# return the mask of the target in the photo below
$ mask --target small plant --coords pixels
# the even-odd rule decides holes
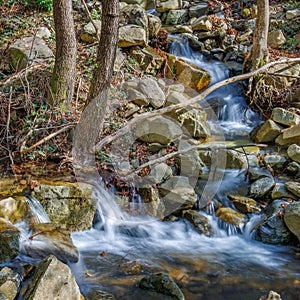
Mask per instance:
[[[52,4],[52,0],[18,0],[16,1],[12,0],[8,0],[7,3],[8,5],[12,5],[16,3],[16,2],[25,6],[26,7],[36,8],[40,10],[49,11],[51,11],[53,7]]]

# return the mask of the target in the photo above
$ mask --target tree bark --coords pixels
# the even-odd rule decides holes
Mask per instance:
[[[251,71],[255,70],[267,63],[268,63],[269,59],[269,54],[267,46],[268,33],[269,27],[269,0],[257,0],[257,15],[256,24],[253,37],[253,46],[251,52]]]
[[[51,94],[50,96],[52,105],[59,105],[62,111],[70,108],[73,95],[76,77],[76,57],[77,53],[76,38],[72,10],[72,0],[53,0],[53,9],[54,21],[56,36],[56,46],[55,65],[50,84],[51,88]]]
[[[76,128],[75,137],[73,148],[73,155],[75,164],[79,167],[95,167],[95,145],[102,130],[104,118],[108,101],[108,97],[115,59],[118,37],[119,13],[119,0],[102,0],[102,21],[100,41],[97,52],[97,67],[93,75],[87,102],[79,123]]]

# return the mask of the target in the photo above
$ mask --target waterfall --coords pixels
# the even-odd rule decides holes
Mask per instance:
[[[26,195],[26,202],[27,202],[32,213],[37,223],[47,223],[51,222],[48,216],[40,202],[33,196],[31,195]]]
[[[248,106],[244,97],[244,92],[241,81],[221,87],[212,93],[205,99],[207,104],[214,107],[217,106],[218,125],[221,125],[227,137],[246,136],[260,121],[260,115],[252,111]],[[172,36],[173,43],[172,41],[169,52],[185,60],[190,63],[202,68],[211,75],[211,81],[210,86],[229,77],[230,71],[224,63],[218,60],[203,54],[198,51],[194,51],[189,45],[186,39],[178,36]],[[212,120],[210,121],[212,129],[214,129],[216,123]]]

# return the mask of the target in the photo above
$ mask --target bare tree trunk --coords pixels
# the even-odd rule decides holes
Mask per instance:
[[[73,150],[74,161],[77,166],[84,167],[91,167],[95,166],[95,145],[102,130],[105,112],[106,112],[107,103],[115,58],[118,39],[119,9],[119,0],[102,0],[102,19],[101,34],[97,54],[97,68],[94,73],[88,97],[86,106],[83,112],[79,123],[76,128]]]
[[[64,111],[68,108],[70,108],[74,90],[76,75],[76,57],[77,53],[76,40],[72,10],[72,0],[53,0],[53,10],[56,38],[56,46],[55,65],[51,80],[51,99],[52,105],[59,105],[62,111]]]
[[[251,71],[255,70],[267,63],[269,59],[269,54],[267,46],[268,33],[269,27],[269,0],[257,0],[257,16],[253,39],[253,46],[251,52]]]

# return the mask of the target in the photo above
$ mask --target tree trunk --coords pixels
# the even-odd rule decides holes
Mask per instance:
[[[74,90],[76,75],[76,57],[77,53],[76,40],[72,10],[72,0],[53,0],[53,9],[54,21],[56,36],[56,46],[55,65],[51,80],[51,101],[52,105],[59,105],[62,111],[70,108]]]
[[[253,46],[251,52],[251,71],[255,70],[267,63],[269,59],[269,54],[267,46],[268,33],[269,27],[269,0],[257,0],[257,15],[256,24],[253,37]]]
[[[97,67],[93,75],[87,102],[79,123],[76,128],[73,150],[74,162],[81,167],[91,167],[95,166],[95,145],[102,130],[104,118],[106,110],[111,80],[113,73],[113,69],[115,58],[118,39],[119,9],[119,0],[102,0],[102,19],[101,34],[97,54]]]

